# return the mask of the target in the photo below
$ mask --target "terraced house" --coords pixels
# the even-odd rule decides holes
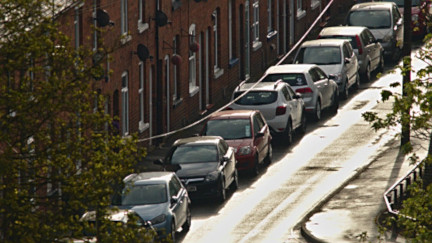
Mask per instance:
[[[81,45],[92,46],[96,54],[101,41],[108,46],[116,46],[105,65],[106,72],[104,77],[100,77],[100,90],[108,99],[106,111],[119,118],[120,133],[125,136],[132,133],[138,133],[140,138],[146,138],[178,129],[204,116],[213,110],[220,107],[229,100],[234,88],[243,80],[259,78],[269,65],[274,64],[291,49],[325,8],[329,4],[329,9],[319,21],[322,25],[334,14],[347,10],[355,1],[342,0],[89,0],[77,1],[66,8],[58,17],[64,29],[72,38],[72,42],[77,48]],[[97,26],[104,31],[95,30],[93,26]]]

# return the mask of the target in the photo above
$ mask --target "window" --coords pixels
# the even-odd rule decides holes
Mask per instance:
[[[96,14],[99,4],[99,0],[94,0],[93,3],[93,17],[94,17],[93,21],[93,25],[96,26],[97,26]],[[98,47],[98,36],[99,34],[97,30],[95,28],[93,35],[93,50],[96,51]]]
[[[253,4],[253,21],[252,25],[253,39],[254,42],[259,41],[259,1],[257,0],[255,0]]]
[[[297,18],[299,19],[305,16],[306,15],[306,11],[303,8],[303,1],[305,0],[297,0]]]
[[[145,10],[146,10],[146,0],[138,0],[138,29],[139,33],[141,33],[147,29],[149,28],[149,24],[146,21],[147,18]]]
[[[175,10],[181,7],[182,3],[181,5],[181,0],[172,0],[172,10]]]
[[[272,7],[273,3],[273,0],[268,0],[267,5],[268,24],[267,28],[267,32],[271,32],[273,29],[273,15],[272,11],[273,5]]]
[[[122,135],[124,136],[129,134],[129,103],[128,84],[128,73],[124,72],[121,79],[122,83],[121,96],[121,104],[122,108],[121,115],[122,131]]]
[[[236,53],[235,42],[236,38],[235,37],[235,33],[237,33],[234,19],[235,19],[235,0],[229,0],[228,11],[228,28],[229,44],[228,42],[229,48],[229,59],[232,60],[236,58]]]
[[[189,92],[191,96],[195,94],[198,90],[198,88],[196,84],[196,75],[197,77],[196,68],[196,53],[190,50],[189,51]],[[195,36],[196,32],[195,28],[195,24],[192,24],[189,29],[189,43],[193,43],[195,40]]]
[[[75,10],[74,24],[75,40],[75,49],[78,49],[82,44],[82,8],[80,7],[76,7]]]
[[[180,81],[179,75],[179,71],[180,71],[177,66],[178,65],[173,65],[173,101],[178,101],[180,98],[180,88],[179,79]],[[173,40],[173,45],[174,49],[172,53],[177,54],[177,50],[179,49],[179,42],[180,38],[179,35],[176,35]]]
[[[127,35],[128,29],[128,17],[127,0],[121,0],[121,34],[123,35]]]
[[[138,126],[139,132],[141,132],[145,130],[148,126],[148,124],[145,124],[145,76],[144,69],[145,71],[145,66],[143,62],[139,62],[139,88],[138,92],[139,100],[139,122]]]
[[[219,9],[217,9],[212,13],[212,17],[214,22],[213,28],[214,38],[214,70],[215,74],[220,68],[219,57],[219,34]]]

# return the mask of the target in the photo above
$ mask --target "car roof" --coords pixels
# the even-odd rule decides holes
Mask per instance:
[[[196,145],[196,144],[200,145],[211,144],[217,145],[222,138],[223,137],[217,136],[197,136],[193,137],[183,138],[176,140],[173,144],[173,146],[188,145]]]
[[[254,115],[254,114],[260,112],[256,110],[224,110],[222,111],[216,112],[211,115],[209,119],[209,120],[216,119],[236,119],[243,118],[241,119],[248,118],[249,118]]]
[[[343,45],[344,42],[348,42],[349,44],[349,41],[344,39],[315,39],[317,40],[313,40],[305,41],[301,46],[301,47],[305,47],[322,46],[339,46]]]
[[[354,36],[358,34],[359,34],[366,29],[368,28],[364,26],[333,26],[331,27],[327,27],[323,28],[319,34],[320,35],[325,35],[323,36],[330,35],[335,35],[350,36]]]
[[[257,84],[258,83],[245,83],[237,88],[235,91],[235,92],[248,90],[249,89],[253,86],[255,85],[256,86],[251,89],[255,91],[257,91],[255,90],[268,91],[273,91],[277,90],[278,87],[281,87],[281,85],[288,85],[288,84],[282,81],[277,81],[275,82],[261,82]]]
[[[369,2],[365,3],[361,3],[353,5],[350,11],[356,11],[371,10],[388,9],[395,5],[398,6],[393,2]]]
[[[317,67],[317,65],[315,64],[281,64],[283,65],[278,65],[269,67],[266,71],[265,74],[269,74],[288,73],[305,73],[309,71],[312,67]]]
[[[135,182],[139,181],[142,182],[157,183],[163,183],[169,181],[173,175],[173,172],[163,171],[154,171],[152,172],[144,172],[131,174],[125,177],[123,181],[126,182]]]

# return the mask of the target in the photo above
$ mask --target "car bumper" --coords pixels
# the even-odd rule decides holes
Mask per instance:
[[[218,196],[220,192],[220,180],[219,180],[208,182],[203,178],[201,178],[200,181],[196,182],[190,182],[186,184],[186,188],[191,199],[196,199],[213,198]],[[182,182],[191,178],[181,178]]]
[[[272,119],[271,120],[267,120],[267,124],[268,124],[271,130],[271,133],[276,134],[285,132],[285,131],[287,124],[287,114],[283,115],[285,116],[276,116]]]
[[[252,154],[248,155],[242,156],[236,156],[237,161],[237,165],[236,167],[238,171],[242,171],[249,170],[253,168],[254,168],[255,164],[255,156]]]

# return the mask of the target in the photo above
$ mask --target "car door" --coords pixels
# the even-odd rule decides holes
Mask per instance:
[[[290,112],[292,120],[293,125],[293,129],[296,129],[301,123],[301,118],[303,107],[301,104],[301,98],[297,99],[293,97],[295,97],[295,93],[291,86],[286,85],[284,86],[283,86],[281,91],[282,91],[284,97],[287,103],[289,108],[291,109]]]
[[[177,176],[172,176],[171,180],[169,182],[169,190],[170,198],[171,202],[170,207],[171,210],[175,216],[176,222],[176,227],[182,226],[184,222],[185,222],[187,217],[188,203],[187,193],[185,188],[182,185]]]
[[[393,5],[392,10],[393,26],[393,30],[395,33],[397,45],[400,48],[402,48],[404,41],[404,33],[403,18],[398,9],[397,5]]]
[[[360,37],[362,41],[364,44],[365,51],[366,51],[370,59],[371,65],[371,70],[375,70],[378,65],[379,65],[381,53],[381,46],[376,40],[372,33],[371,33],[369,29],[365,29],[361,34]]]
[[[228,187],[234,178],[235,166],[236,166],[235,161],[234,153],[233,149],[229,147],[229,145],[224,141],[226,140],[220,140],[218,144],[218,152],[220,155],[221,168],[221,172],[225,175],[225,186]],[[224,157],[229,159],[225,161],[224,162]]]
[[[345,42],[342,47],[344,62],[344,70],[346,73],[348,79],[349,85],[348,84],[349,87],[356,82],[356,77],[358,69],[357,58],[356,58],[351,46],[350,46],[349,42]]]
[[[321,100],[321,104],[322,108],[325,108],[331,105],[332,91],[333,88],[330,86],[330,83],[328,78],[324,71],[317,67],[313,67],[310,71],[311,76],[315,86],[316,86],[320,93]]]
[[[265,132],[263,136],[257,136],[258,133],[263,132],[264,132],[264,124],[261,120],[259,120],[258,114],[254,114],[252,118],[253,128],[254,132],[253,143],[258,152],[260,162],[263,161],[267,153],[266,138],[267,140]]]

